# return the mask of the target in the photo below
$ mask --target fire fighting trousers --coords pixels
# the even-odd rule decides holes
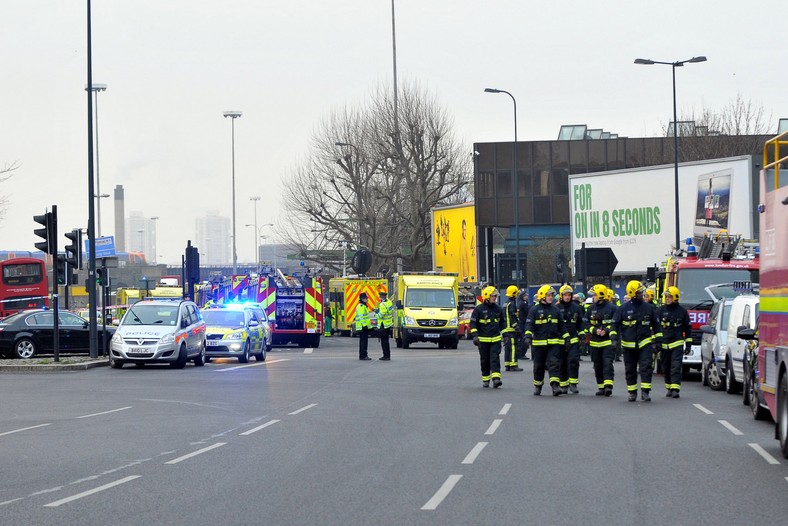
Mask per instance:
[[[566,350],[562,351],[561,356],[560,382],[561,388],[572,384],[577,385],[579,381],[579,368],[581,351],[579,343],[569,345],[571,346]]]
[[[666,389],[681,390],[682,371],[684,351],[684,345],[672,349],[662,348],[662,365],[664,376]]]
[[[390,345],[391,327],[379,329],[380,340],[382,352],[384,358],[390,358]]]
[[[614,382],[614,359],[615,351],[612,345],[610,346],[599,347],[589,346],[594,367],[595,376],[598,388],[601,389],[607,386],[613,386]]]
[[[480,342],[478,347],[480,356],[480,361],[482,377],[482,381],[488,381],[492,378],[501,378],[500,367],[500,360],[501,344],[500,340],[495,342]]]
[[[521,359],[525,359],[529,347],[525,340],[526,339],[522,337],[518,339],[518,358]]]
[[[638,374],[640,377],[640,386],[641,390],[650,390],[651,388],[653,361],[653,347],[650,343],[643,347],[634,349],[626,348],[623,349],[623,358],[625,366],[625,375],[628,391],[636,391],[638,387]]]
[[[519,340],[514,333],[505,333],[502,338],[502,343],[504,354],[504,364],[506,367],[513,366],[518,366],[518,353],[519,345],[518,347]]]
[[[549,384],[560,383],[561,353],[562,346],[556,345],[537,346],[532,344],[531,348],[533,364],[533,374],[534,378],[533,382],[535,386],[540,386],[544,384],[545,369],[547,369],[549,376]]]
[[[362,359],[368,356],[368,343],[369,329],[363,328],[357,333],[359,337],[359,358]]]

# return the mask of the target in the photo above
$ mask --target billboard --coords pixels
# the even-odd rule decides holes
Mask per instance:
[[[477,271],[475,209],[473,203],[466,203],[461,205],[432,209],[432,245],[433,267],[434,271],[451,272],[457,272],[460,282],[474,282],[478,280]]]
[[[573,250],[581,248],[583,241],[589,248],[610,247],[619,261],[615,274],[643,274],[646,268],[664,261],[675,241],[674,165],[584,174],[569,174],[571,243]],[[714,235],[723,230],[749,238],[753,238],[752,209],[753,161],[751,156],[730,158],[681,164],[679,170],[679,231],[682,242],[692,236],[697,242],[706,234]]]

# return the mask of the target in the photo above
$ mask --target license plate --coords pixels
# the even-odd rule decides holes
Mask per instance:
[[[153,354],[153,351],[148,349],[142,348],[131,348],[127,353],[127,354],[132,355],[142,355],[149,356]]]
[[[216,346],[222,346],[223,344],[224,343],[220,340],[207,340],[207,346],[211,347]]]
[[[433,333],[425,333],[424,336],[426,338],[439,338],[440,336],[439,334]]]

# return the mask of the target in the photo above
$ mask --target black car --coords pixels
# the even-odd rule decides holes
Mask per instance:
[[[10,356],[22,359],[28,359],[39,354],[50,354],[54,352],[54,313],[50,310],[35,309],[21,312],[0,320],[0,355]],[[59,352],[66,354],[89,352],[89,325],[87,320],[75,314],[65,311],[59,311],[58,315],[59,323]],[[98,326],[98,340],[101,341],[102,329]],[[108,337],[116,329],[107,327]]]

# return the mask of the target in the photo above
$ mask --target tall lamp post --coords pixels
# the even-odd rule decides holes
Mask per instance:
[[[677,120],[676,78],[676,67],[682,67],[687,63],[695,63],[704,62],[708,59],[704,56],[698,56],[687,60],[670,62],[656,61],[649,59],[643,59],[639,58],[634,61],[635,64],[646,65],[652,65],[656,64],[669,65],[672,67],[673,107],[673,126],[674,148],[674,203],[675,225],[675,252],[680,251],[680,226],[679,222],[680,218],[679,207],[679,179],[678,177],[679,171],[678,135]]]
[[[232,261],[233,275],[237,274],[237,252],[236,229],[236,219],[235,174],[235,160],[234,137],[234,120],[242,116],[242,111],[224,111],[223,116],[231,118],[232,156],[232,236],[233,240],[232,245]]]
[[[273,223],[269,223],[261,225],[258,227],[256,223],[254,224],[245,224],[246,227],[254,227],[255,233],[254,247],[255,249],[255,266],[259,267],[259,239],[263,239],[268,236],[262,236],[260,233],[264,227],[270,226],[274,226]]]
[[[485,88],[484,92],[489,93],[505,93],[512,99],[514,114],[514,132],[513,155],[513,200],[515,233],[515,284],[519,290],[521,281],[520,278],[520,242],[519,219],[519,179],[517,149],[517,114],[515,97],[507,91],[493,88]]]
[[[90,86],[86,85],[85,90],[94,94],[95,120],[95,184],[96,182],[95,191],[96,202],[97,236],[101,238],[101,217],[100,198],[105,197],[109,197],[109,194],[101,194],[100,190],[99,161],[99,129],[98,106],[98,93],[107,90],[107,84],[92,83]]]

